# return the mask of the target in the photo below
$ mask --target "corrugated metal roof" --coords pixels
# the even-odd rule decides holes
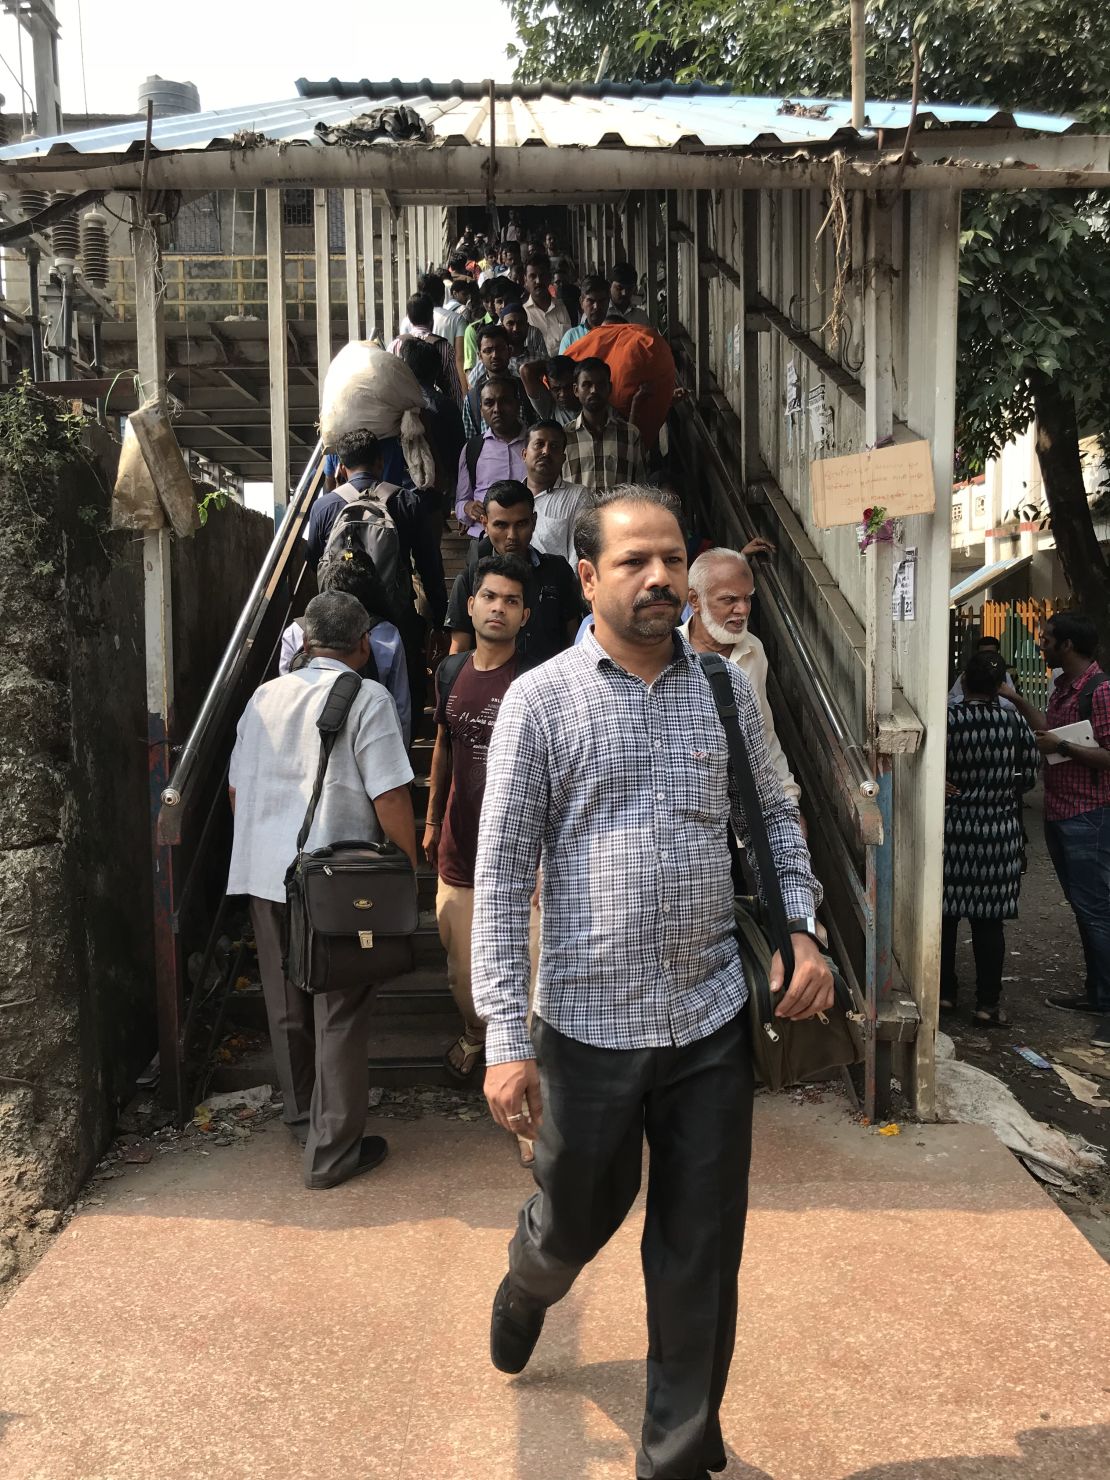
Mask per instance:
[[[722,150],[806,146],[852,135],[849,103],[843,100],[752,98],[695,85],[541,84],[501,86],[495,90],[497,146],[591,147],[605,144],[638,149],[689,147]],[[154,119],[151,144],[158,153],[232,147],[242,135],[323,145],[315,132],[317,124],[344,124],[376,108],[403,103],[420,114],[437,143],[489,145],[489,90],[480,83],[340,83],[334,79],[328,83],[299,83],[304,95],[293,99]],[[63,152],[120,156],[143,149],[146,124],[142,118],[122,124],[20,143],[0,150],[0,163],[25,161]],[[922,104],[918,114],[919,129],[989,126],[1039,133],[1062,133],[1076,126],[1070,118],[941,104]],[[866,106],[870,127],[859,136],[870,139],[876,130],[903,130],[909,122],[910,104],[874,101]],[[317,95],[326,86],[336,91]]]

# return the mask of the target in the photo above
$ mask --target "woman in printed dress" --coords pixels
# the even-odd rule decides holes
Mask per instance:
[[[952,1012],[957,1005],[956,952],[959,922],[964,917],[970,922],[976,973],[976,1001],[972,1021],[985,1028],[1004,1027],[1008,1022],[1000,1007],[1005,951],[1004,921],[1015,918],[1024,866],[1024,832],[1021,816],[1021,796],[1035,784],[1040,759],[1032,732],[1019,714],[999,704],[999,689],[1007,680],[1006,664],[998,653],[981,650],[969,660],[964,678],[964,698],[948,708],[943,911],[941,963],[941,1012]]]

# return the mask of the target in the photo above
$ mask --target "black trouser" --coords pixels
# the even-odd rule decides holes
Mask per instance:
[[[972,942],[976,973],[976,1008],[985,1011],[994,1011],[999,1005],[1005,956],[1004,922],[1000,919],[971,919]],[[955,964],[960,917],[945,915],[942,920],[941,949],[941,997],[955,1003],[958,987]]]
[[[692,1480],[706,1469],[722,1470],[727,1462],[718,1418],[735,1340],[738,1272],[744,1243],[754,1077],[743,1015],[690,1046],[620,1051],[581,1045],[537,1018],[533,1028],[543,1094],[543,1123],[535,1149],[534,1177],[540,1190],[525,1204],[508,1254],[513,1288],[524,1297],[547,1307],[566,1294],[577,1275],[618,1229],[639,1192],[644,1134],[650,1149],[650,1170],[642,1253],[648,1316],[647,1402],[636,1475],[642,1480]]]

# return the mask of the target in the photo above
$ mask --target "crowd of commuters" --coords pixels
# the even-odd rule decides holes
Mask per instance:
[[[792,933],[796,966],[777,1012],[802,1019],[830,1006],[832,987],[815,918],[822,892],[810,866],[800,788],[777,736],[767,690],[768,658],[750,623],[758,564],[775,553],[765,541],[692,553],[659,446],[642,435],[635,412],[617,413],[609,362],[581,341],[602,326],[651,322],[629,263],[581,279],[551,231],[533,240],[513,215],[498,245],[466,232],[443,270],[421,275],[390,351],[406,360],[421,390],[435,486],[415,487],[399,441],[354,428],[335,445],[305,538],[319,593],[283,635],[278,676],[257,690],[241,719],[229,776],[236,828],[228,891],[248,896],[286,1121],[304,1144],[305,1185],[327,1189],[380,1165],[386,1143],[366,1132],[371,991],[310,997],[288,986],[281,960],[285,878],[318,768],[320,715],[337,672],[359,672],[362,690],[334,748],[306,847],[343,839],[388,840],[418,866],[409,750],[426,714],[434,734],[421,854],[437,875],[436,916],[462,1029],[443,1059],[456,1083],[482,1083],[496,1122],[513,1135],[538,1187],[522,1211],[492,1315],[491,1356],[508,1373],[526,1365],[549,1309],[622,1223],[638,1190],[645,1133],[653,1159],[643,1258],[653,1353],[643,1440],[643,1472],[700,1478],[725,1465],[717,1413],[731,1356],[751,1128],[752,1078],[742,1010],[748,990],[733,930],[733,872],[751,837],[700,654],[725,658]],[[971,920],[977,972],[976,1020],[1000,1026],[1004,923],[1016,913],[1024,849],[1020,802],[1044,755],[1048,841],[1087,954],[1087,990],[1058,1004],[1102,1014],[1101,1039],[1110,1027],[1110,687],[1094,660],[1094,629],[1070,615],[1047,624],[1044,655],[1062,671],[1046,716],[1033,711],[986,640],[949,696],[942,1006],[956,1008],[955,948],[960,918]],[[452,525],[469,547],[449,591],[440,546]],[[1086,749],[1053,732],[1089,719],[1096,745]]]

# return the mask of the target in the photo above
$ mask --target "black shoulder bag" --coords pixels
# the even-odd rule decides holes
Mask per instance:
[[[402,851],[389,842],[338,841],[305,853],[304,849],[324,786],[330,754],[362,685],[358,675],[348,670],[334,681],[317,723],[321,738],[320,756],[312,795],[297,839],[297,855],[287,870],[283,954],[284,973],[291,984],[311,994],[365,987],[413,969],[411,937],[418,926],[417,882],[412,864]]]
[[[864,1012],[829,953],[823,952],[834,981],[834,1004],[828,1011],[804,1020],[777,1018],[769,979],[773,954],[777,948],[784,966],[784,990],[790,983],[794,969],[794,953],[780,883],[738,714],[727,662],[717,654],[699,654],[727,740],[731,771],[738,788],[759,875],[763,901],[737,897],[735,908],[737,938],[749,993],[749,1027],[756,1078],[773,1091],[862,1061]]]

